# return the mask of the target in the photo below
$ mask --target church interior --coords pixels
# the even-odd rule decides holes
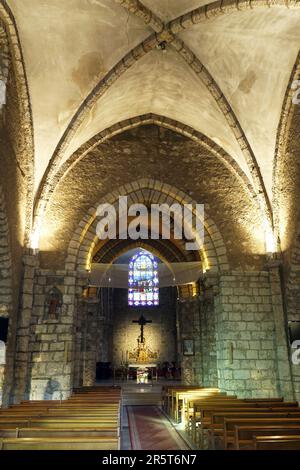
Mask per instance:
[[[300,0],[0,0],[0,450],[191,450],[211,449],[300,450],[300,113]],[[202,220],[203,242],[190,250],[188,235],[196,230],[192,220],[180,239],[177,232],[180,207],[192,207],[190,214]],[[115,216],[115,237],[99,237],[99,207],[109,208]],[[139,237],[124,236],[124,222],[133,227],[133,213],[125,212],[120,200],[130,207],[142,206],[149,212],[138,220]],[[149,211],[159,205],[171,214],[169,236],[164,236],[162,219],[155,225]],[[205,212],[198,216],[194,208],[201,205]],[[112,224],[108,218],[103,230]]]

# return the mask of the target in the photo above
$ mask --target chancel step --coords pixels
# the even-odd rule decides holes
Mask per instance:
[[[123,394],[122,401],[123,405],[131,406],[132,405],[155,405],[160,406],[162,403],[162,397],[160,391],[152,390],[148,388],[141,388],[138,390],[123,389]]]

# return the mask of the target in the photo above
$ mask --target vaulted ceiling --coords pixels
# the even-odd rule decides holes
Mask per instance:
[[[150,35],[152,30],[139,18],[112,0],[14,0],[9,0],[9,4],[15,16],[24,55],[32,104],[36,153],[35,158],[36,185],[39,184],[54,151],[75,113],[99,80],[105,76],[122,57]],[[300,9],[274,8],[238,11],[207,20],[178,34],[211,73],[232,107],[256,156],[269,196],[271,196],[272,162],[274,154],[277,128],[284,96],[291,72],[297,56],[300,40]],[[86,115],[63,156],[63,161],[92,136],[118,121],[149,112],[154,112],[183,122],[195,128],[214,140],[236,159],[243,170],[249,173],[245,160],[226,120],[208,89],[199,79],[196,74],[176,52],[167,47],[166,53],[156,49],[148,53],[116,81],[94,104]],[[164,0],[149,0],[143,2],[165,22],[204,4],[200,1]]]
[[[15,19],[23,52],[32,112],[35,147],[35,176],[36,208],[41,197],[47,199],[47,186],[70,157],[95,136],[106,129],[125,120],[151,113],[175,120],[197,131],[214,142],[231,157],[261,200],[262,209],[267,211],[272,200],[273,168],[276,151],[278,127],[287,90],[293,79],[292,72],[299,54],[300,34],[300,2],[296,0],[270,2],[266,0],[214,2],[199,0],[55,0],[6,0]]]

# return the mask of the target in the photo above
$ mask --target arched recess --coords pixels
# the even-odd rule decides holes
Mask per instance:
[[[54,195],[57,188],[82,159],[88,156],[102,144],[114,137],[135,129],[145,126],[154,125],[160,128],[170,130],[177,134],[187,138],[199,145],[199,151],[208,152],[222,164],[232,175],[257,208],[257,213],[260,213],[259,202],[251,183],[246,174],[240,168],[235,160],[217,144],[210,139],[186,125],[180,122],[167,118],[167,117],[149,113],[120,122],[101,132],[87,142],[64,163],[51,180],[48,187],[49,193],[49,198],[44,202],[43,211],[40,211],[41,206],[36,205],[34,238],[37,246],[44,221],[44,210],[50,206]],[[262,226],[266,226],[266,220],[261,220]]]
[[[67,271],[83,272],[89,266],[91,261],[111,263],[123,253],[136,246],[143,247],[156,254],[166,263],[201,260],[203,268],[209,275],[216,277],[223,272],[229,271],[229,266],[225,244],[221,235],[216,225],[207,212],[208,208],[206,207],[204,223],[205,232],[203,249],[198,252],[189,252],[184,250],[184,242],[176,246],[169,240],[145,240],[139,241],[121,240],[113,240],[103,244],[99,247],[99,241],[96,234],[96,226],[98,222],[96,215],[97,207],[91,207],[86,216],[81,221],[69,245],[65,267]],[[103,201],[98,201],[116,205],[119,195],[128,197],[128,206],[132,203],[144,203],[147,207],[153,202],[173,204],[177,202],[181,204],[197,204],[192,198],[175,187],[161,182],[157,180],[144,178],[118,188],[106,196]],[[178,286],[177,294],[176,321],[180,323],[177,339],[178,343],[178,352],[180,350],[182,335],[188,335],[184,328],[185,319],[189,318],[188,324],[196,324],[199,316],[199,303],[198,290],[189,292],[182,290],[182,286]],[[76,354],[75,383],[80,383],[81,377],[84,384],[92,384],[95,367],[95,351],[87,351],[84,355],[84,362],[79,346],[82,340],[80,332],[76,336]],[[190,375],[194,367],[191,361],[180,360],[180,351],[178,357],[184,370],[184,381]],[[86,318],[85,309],[81,308],[79,302],[77,309],[77,331],[82,331],[82,318]],[[214,318],[214,311],[211,310],[211,340],[215,345]],[[199,350],[202,339],[197,327],[193,332]],[[89,328],[87,338],[92,337],[94,329]],[[216,363],[210,366],[215,372],[211,375],[216,376]],[[98,343],[95,337],[89,344]],[[193,380],[200,380],[197,374]],[[104,295],[109,295],[110,289],[103,289],[109,291]]]
[[[171,205],[176,202],[180,204],[192,204],[194,208],[196,204],[191,197],[176,188],[161,182],[145,178],[123,186],[114,191],[103,199],[99,203],[108,203],[116,206],[120,195],[128,197],[128,205],[138,202],[148,205],[159,200],[160,205],[165,202]],[[98,220],[96,215],[97,207],[91,207],[87,214],[78,226],[69,245],[66,261],[66,269],[71,270],[84,270],[88,269],[97,249],[98,239],[96,232],[96,228]],[[227,271],[229,267],[224,241],[217,227],[207,213],[208,208],[206,204],[206,211],[204,219],[204,243],[200,253],[200,257],[205,270],[211,270],[212,272]]]
[[[8,341],[11,343],[12,339],[6,330],[8,323],[12,321],[11,315],[12,315],[13,304],[12,291],[12,263],[9,236],[9,229],[4,194],[0,185],[0,308],[1,330],[1,336],[6,339],[5,348],[7,350],[5,363],[0,364],[0,407],[3,400],[5,403],[8,388],[11,386],[13,370],[12,358],[10,352],[13,345],[9,343],[9,350],[7,347]]]

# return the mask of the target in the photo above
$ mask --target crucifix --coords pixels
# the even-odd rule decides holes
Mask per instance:
[[[142,314],[138,320],[133,320],[132,323],[136,323],[140,325],[141,330],[140,339],[141,343],[144,343],[144,326],[148,323],[152,323],[152,320],[146,320],[144,316]]]

